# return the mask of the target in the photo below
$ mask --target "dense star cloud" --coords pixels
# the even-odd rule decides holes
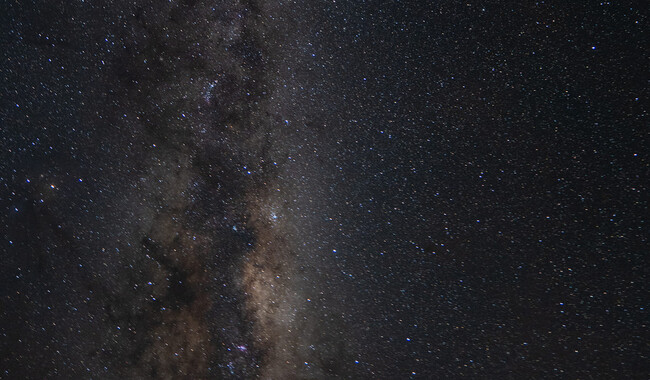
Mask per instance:
[[[407,1],[403,2],[125,1],[34,1],[4,2],[1,13],[0,116],[0,204],[2,208],[0,314],[0,378],[169,378],[356,379],[536,377],[643,377],[648,371],[645,253],[647,249],[647,98],[643,31],[648,14],[640,4],[510,4]]]

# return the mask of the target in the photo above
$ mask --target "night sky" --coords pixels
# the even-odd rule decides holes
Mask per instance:
[[[539,1],[509,2],[407,1],[107,0],[0,0],[0,379],[252,379],[645,378],[650,374],[648,320],[648,177],[650,173],[648,117],[648,7],[644,2]]]

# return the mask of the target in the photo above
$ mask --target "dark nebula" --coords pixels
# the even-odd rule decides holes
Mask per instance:
[[[647,6],[642,3],[479,2],[373,1],[223,1],[30,0],[1,2],[0,139],[0,228],[0,379],[257,379],[648,378],[647,328],[648,176]]]

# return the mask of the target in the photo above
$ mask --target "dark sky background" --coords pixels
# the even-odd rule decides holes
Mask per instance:
[[[304,1],[173,0],[0,1],[0,255],[0,379],[156,378],[277,379],[594,378],[648,378],[648,357],[648,114],[647,5],[641,2]]]

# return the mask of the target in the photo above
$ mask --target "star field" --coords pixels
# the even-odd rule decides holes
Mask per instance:
[[[571,4],[544,1],[508,4],[495,2],[347,1],[286,2],[185,0],[155,1],[34,1],[6,2],[1,6],[0,123],[0,260],[0,378],[387,379],[484,378],[646,378],[648,373],[647,308],[648,195],[646,7],[636,2]]]

